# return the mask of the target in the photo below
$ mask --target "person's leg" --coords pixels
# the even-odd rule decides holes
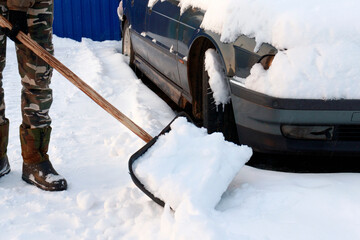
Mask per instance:
[[[53,69],[23,44],[16,44],[16,50],[18,58],[19,71],[22,81],[22,91],[21,102],[23,122],[22,123],[22,127],[26,129],[43,128],[49,127],[51,123],[51,119],[49,116],[49,110],[52,103],[52,90],[50,87],[51,78]],[[28,10],[28,29],[30,37],[50,53],[53,54],[52,34],[53,12],[53,1],[39,1],[41,2],[36,2],[34,6]]]
[[[2,81],[3,77],[2,73],[5,67],[6,53],[6,37],[0,28],[0,177],[10,172],[10,168],[7,156],[8,135],[9,129],[9,121],[5,117],[5,107],[4,94],[4,90],[2,86]],[[5,17],[7,17],[7,8],[4,4],[0,4],[0,14]]]
[[[20,136],[23,160],[23,180],[44,190],[55,191],[65,190],[67,186],[66,180],[55,171],[51,164],[47,153],[50,140],[51,128],[51,119],[49,115],[49,110],[52,103],[52,90],[49,86],[51,81],[52,73],[53,69],[40,58],[22,44],[17,44],[16,47],[20,74],[22,79],[22,89],[21,102],[23,122],[20,128]],[[28,10],[28,25],[30,37],[52,54],[53,54],[52,34],[53,12],[53,0],[47,1],[37,1],[34,6]]]

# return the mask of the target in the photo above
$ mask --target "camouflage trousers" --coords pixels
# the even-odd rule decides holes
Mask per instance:
[[[48,114],[52,101],[52,90],[49,86],[51,81],[52,73],[53,69],[41,59],[35,55],[32,51],[28,49],[22,44],[16,44],[16,50],[19,73],[21,77],[22,89],[21,94],[22,126],[25,128],[43,128],[51,125],[51,119]],[[53,54],[52,34],[53,14],[53,0],[36,0],[35,4],[27,11],[27,19],[29,31],[29,36],[48,51],[49,53]],[[2,82],[6,59],[6,37],[0,29],[0,126],[5,120],[5,112],[4,91]],[[8,12],[6,1],[0,0],[0,13],[7,18]]]

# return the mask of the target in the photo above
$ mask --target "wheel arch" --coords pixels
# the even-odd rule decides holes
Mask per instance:
[[[216,41],[212,37],[204,35],[200,35],[192,43],[189,51],[187,64],[188,64],[187,72],[188,78],[188,82],[192,99],[192,113],[196,119],[202,119],[202,75],[203,55],[207,49],[212,48],[218,51],[221,57],[221,61],[223,62],[224,66],[226,66],[222,53]]]

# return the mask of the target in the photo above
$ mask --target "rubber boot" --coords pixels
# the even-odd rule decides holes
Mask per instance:
[[[8,161],[7,152],[8,139],[9,127],[9,123],[8,119],[5,119],[5,123],[1,124],[0,127],[0,177],[1,177],[9,173],[10,171],[10,166]]]
[[[20,137],[23,161],[23,169],[22,178],[26,183],[32,184],[43,190],[50,191],[61,191],[67,189],[67,183],[65,179],[55,171],[50,161],[47,153],[50,140],[51,127],[31,129],[27,129],[20,125]]]

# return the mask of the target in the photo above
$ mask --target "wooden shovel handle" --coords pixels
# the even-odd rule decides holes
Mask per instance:
[[[105,110],[143,140],[148,143],[152,138],[149,134],[137,125],[130,119],[122,113],[99,94],[64,65],[28,36],[20,31],[16,37],[18,40],[31,50],[38,56],[55,69],[60,73],[67,79],[82,91],[101,107]],[[0,14],[0,26],[4,28],[12,29],[12,26],[10,22],[2,16]]]

